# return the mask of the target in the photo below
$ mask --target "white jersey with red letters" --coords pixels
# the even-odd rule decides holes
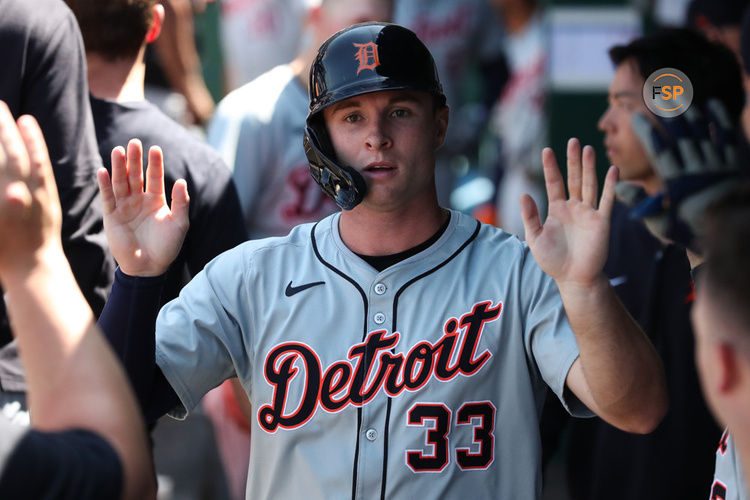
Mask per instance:
[[[219,151],[231,169],[250,238],[286,235],[292,227],[299,224],[317,221],[339,209],[321,190],[310,175],[302,139],[310,99],[301,83],[295,77],[289,64],[276,67],[226,96],[220,103],[208,129],[207,139],[210,145]]]
[[[592,415],[574,396],[563,397],[566,376],[579,351],[555,284],[536,264],[527,246],[515,237],[454,211],[443,234],[428,248],[379,272],[345,246],[338,231],[339,214],[295,228],[288,236],[247,242],[216,258],[158,314],[156,361],[186,408],[193,408],[207,391],[236,374],[247,392],[254,411],[247,496],[254,498],[539,498],[541,491],[541,452],[538,419],[549,386],[574,414]]]
[[[716,462],[713,482],[711,491],[710,500],[748,500],[748,493],[746,481],[744,477],[743,468],[741,461],[729,432],[725,429],[716,452]]]

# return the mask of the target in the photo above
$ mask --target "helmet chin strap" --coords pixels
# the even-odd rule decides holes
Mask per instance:
[[[328,196],[332,198],[337,205],[344,210],[351,210],[362,201],[367,189],[363,176],[355,169],[349,166],[341,167],[327,157],[317,146],[314,141],[314,134],[308,127],[304,137],[304,149],[309,162],[310,174]]]

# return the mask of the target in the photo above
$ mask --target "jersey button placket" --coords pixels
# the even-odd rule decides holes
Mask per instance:
[[[379,497],[383,472],[383,465],[385,460],[385,435],[383,429],[385,424],[388,405],[388,397],[381,388],[373,398],[361,407],[361,421],[357,477],[357,499],[367,499]],[[369,313],[367,329],[368,333],[377,331],[384,332],[379,335],[387,336],[390,332],[392,318],[390,312],[393,306],[393,290],[388,282],[382,276],[370,282],[368,288],[368,299]]]

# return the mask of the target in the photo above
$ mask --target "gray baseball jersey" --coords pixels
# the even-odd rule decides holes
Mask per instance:
[[[716,452],[716,462],[713,482],[711,491],[710,500],[748,500],[748,495],[747,484],[744,477],[743,468],[741,461],[729,432],[725,429]]]
[[[425,250],[378,273],[344,245],[338,231],[339,214],[296,228],[286,237],[247,242],[215,259],[160,312],[157,322],[157,362],[186,409],[194,406],[206,392],[235,373],[248,393],[254,412],[247,495],[256,498],[539,498],[541,487],[539,417],[548,385],[574,414],[591,414],[574,396],[563,397],[565,378],[579,352],[554,282],[538,268],[525,244],[497,228],[485,225],[455,211],[443,235]]]
[[[285,235],[297,224],[317,221],[338,210],[336,206],[321,190],[310,175],[302,139],[309,102],[306,91],[296,79],[288,65],[278,66],[231,93],[221,101],[208,129],[208,142],[221,153],[224,159],[233,171],[233,176],[250,238]]]

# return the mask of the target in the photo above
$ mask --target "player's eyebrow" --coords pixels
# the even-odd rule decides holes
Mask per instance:
[[[336,103],[330,107],[330,112],[335,113],[345,109],[353,108],[357,108],[361,106],[360,100],[356,98],[350,98],[340,102]]]
[[[625,90],[621,91],[618,91],[611,94],[611,98],[613,99],[628,98],[636,98],[637,96],[636,92]]]
[[[389,106],[390,105],[401,103],[418,103],[419,99],[410,91],[396,92],[388,101]],[[336,113],[342,110],[361,107],[361,100],[355,97],[333,104],[330,108],[330,113]]]

